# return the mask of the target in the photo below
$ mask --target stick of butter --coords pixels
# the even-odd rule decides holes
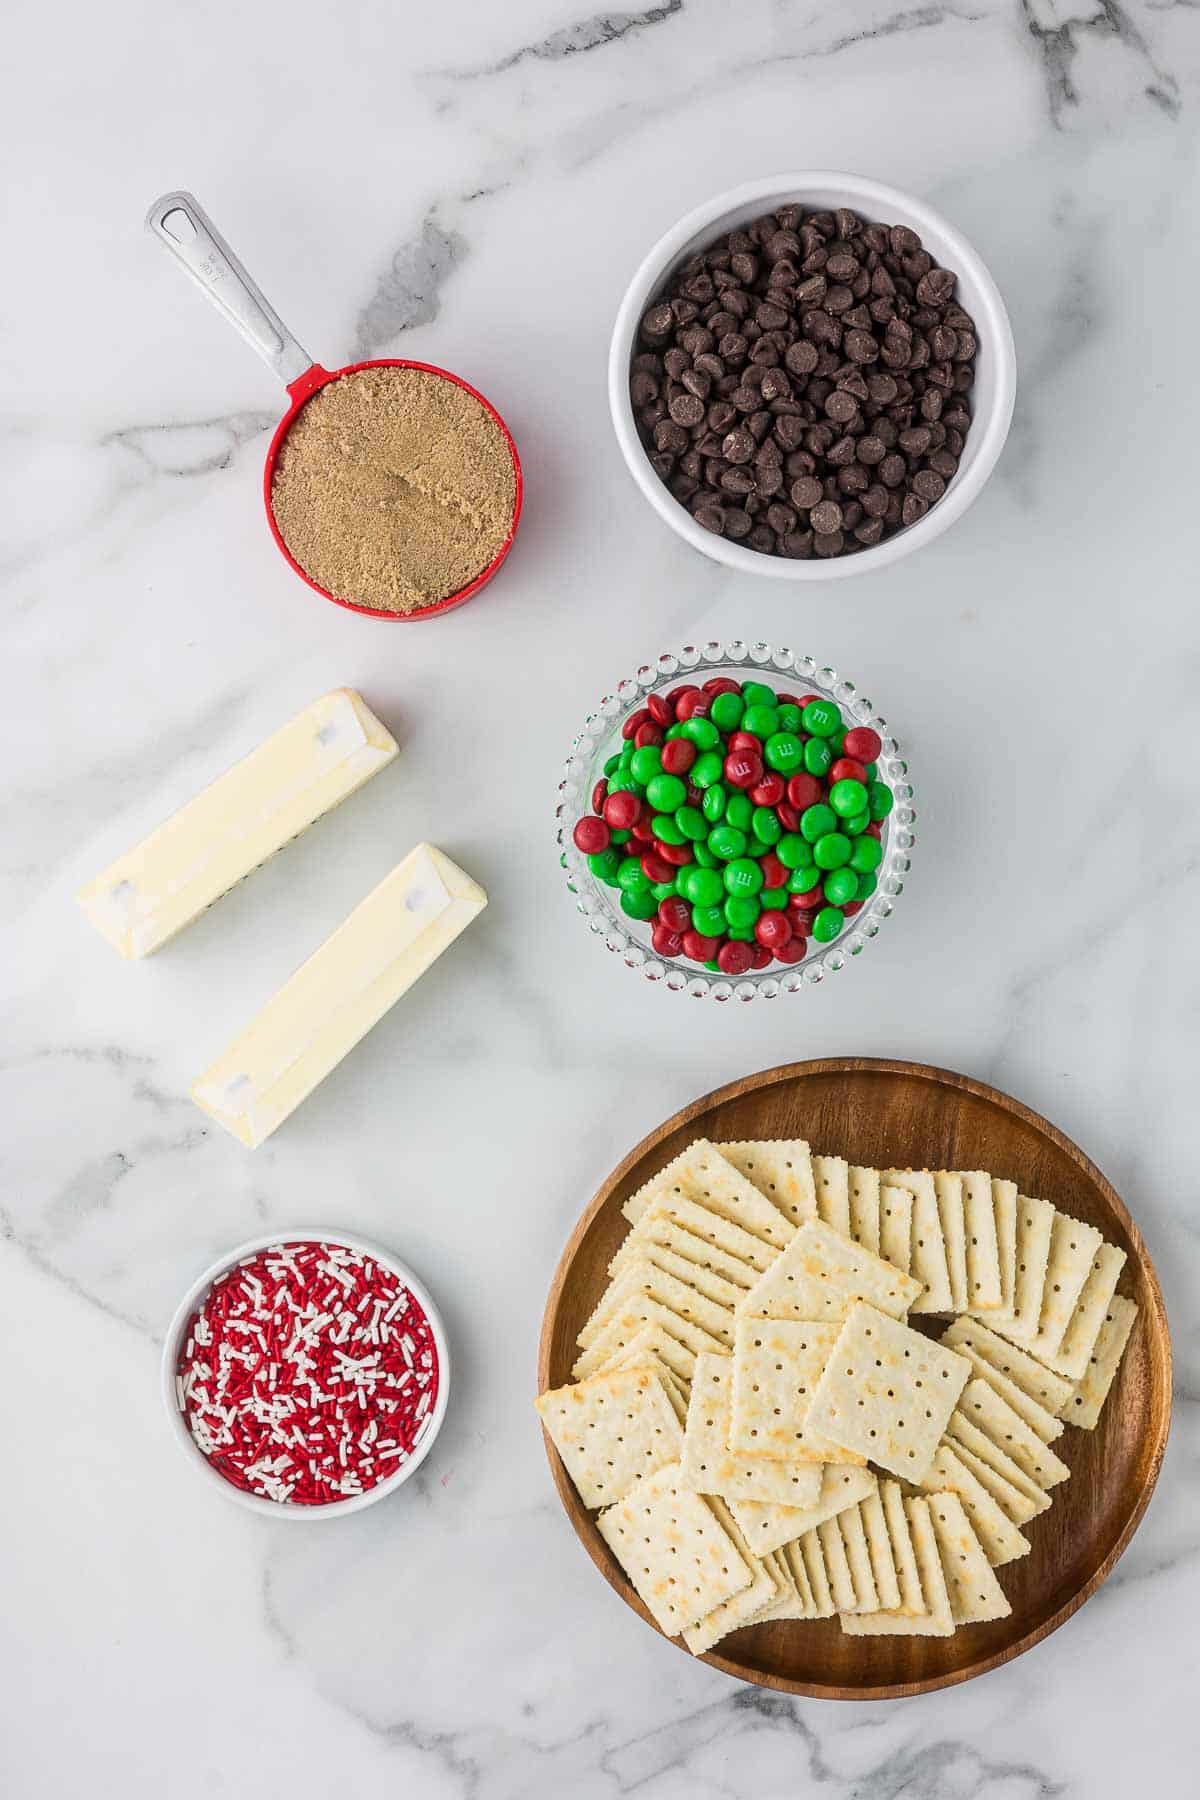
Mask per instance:
[[[487,905],[487,895],[469,876],[435,847],[421,843],[377,886],[267,1004],[252,1023],[193,1086],[192,1100],[245,1144],[256,1148],[275,1130]]]
[[[398,744],[354,690],[339,688],[316,700],[77,894],[82,909],[99,931],[127,958],[145,957],[161,946],[221,896],[395,758]]]

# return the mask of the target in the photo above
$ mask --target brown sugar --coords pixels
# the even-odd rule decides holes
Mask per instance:
[[[272,481],[272,512],[286,547],[308,577],[337,597],[380,612],[410,612],[442,600],[470,584],[497,556],[510,532],[516,500],[515,466],[504,432],[476,397],[445,377],[410,368],[381,366],[347,374],[317,391],[301,410],[281,446]]]

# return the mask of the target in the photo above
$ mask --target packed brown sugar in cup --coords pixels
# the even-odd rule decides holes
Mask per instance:
[[[495,560],[510,533],[517,494],[513,458],[503,429],[473,394],[444,377],[418,369],[383,366],[346,374],[319,390],[302,408],[281,447],[272,482],[271,509],[286,547],[308,577],[337,598],[380,612],[407,613],[435,604],[464,589]]]

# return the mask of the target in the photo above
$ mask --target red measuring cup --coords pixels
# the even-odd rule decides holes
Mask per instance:
[[[296,574],[323,597],[347,609],[379,619],[416,621],[449,611],[465,603],[492,578],[510,550],[522,510],[523,476],[515,443],[502,418],[486,398],[458,375],[434,365],[405,359],[377,359],[355,363],[330,371],[315,362],[293,337],[193,196],[182,191],[167,193],[152,204],[145,224],[223,315],[282,380],[291,399],[273,436],[266,457],[263,490],[269,526],[278,548]],[[505,540],[492,561],[461,590],[409,613],[394,613],[361,605],[334,594],[314,581],[293,557],[279,531],[272,508],[272,484],[277,459],[287,433],[310,396],[333,381],[360,371],[380,367],[410,368],[435,375],[465,390],[480,403],[499,427],[512,459],[515,487],[513,515]]]

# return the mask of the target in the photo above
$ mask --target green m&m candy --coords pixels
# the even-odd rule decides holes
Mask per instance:
[[[723,761],[720,755],[711,750],[700,754],[689,772],[689,779],[694,786],[703,790],[720,781],[723,773]]]
[[[812,925],[812,935],[820,942],[830,942],[838,936],[844,927],[844,915],[837,907],[826,906],[817,913]]]
[[[856,897],[860,902],[871,897],[876,891],[878,884],[877,876],[873,873],[863,873],[858,875],[858,884]]]
[[[829,805],[842,819],[849,819],[867,809],[868,796],[866,787],[856,779],[848,778],[835,782],[829,792]]]
[[[621,762],[621,758],[619,754],[614,754],[605,761],[603,768],[603,772],[606,778],[610,776],[620,767]]]
[[[834,754],[827,740],[814,736],[805,741],[803,753],[804,767],[809,774],[820,777],[827,773],[833,761]]]
[[[763,885],[764,877],[761,865],[747,857],[740,857],[728,863],[724,871],[724,884],[729,894],[756,895]]]
[[[745,833],[729,823],[723,823],[713,827],[708,836],[707,845],[716,857],[725,862],[744,856],[748,841]]]
[[[628,772],[618,772],[609,778],[608,785],[609,793],[624,792],[631,792],[641,796],[643,788]]]
[[[647,798],[654,811],[660,813],[672,813],[687,801],[687,786],[679,777],[664,773],[657,773],[647,784]]]
[[[820,837],[813,846],[813,858],[819,869],[826,870],[833,870],[844,866],[849,863],[851,855],[851,845],[849,839],[839,832],[834,831]]]
[[[804,757],[804,747],[799,737],[793,733],[780,730],[769,736],[764,746],[764,760],[768,767],[784,775],[791,774],[801,767]]]
[[[657,906],[665,899],[675,896],[678,892],[677,883],[673,880],[665,883],[652,883],[651,892]]]
[[[642,921],[649,919],[657,912],[658,903],[648,885],[645,891],[624,889],[621,900],[621,909],[631,918]]]
[[[753,858],[760,859],[769,853],[772,846],[752,832],[747,845],[747,855]]]
[[[782,827],[774,810],[764,806],[754,808],[751,821],[751,827],[755,837],[767,848],[778,842],[782,834]]]
[[[695,842],[692,846],[692,852],[696,863],[707,869],[716,868],[718,861],[706,843]]]
[[[871,819],[879,823],[891,813],[894,803],[891,791],[885,784],[877,781],[871,783],[868,788],[868,803]]]
[[[812,863],[794,870],[787,883],[788,893],[808,894],[820,887],[821,871]]]
[[[774,704],[756,703],[747,706],[744,714],[741,728],[763,741],[778,731],[779,723],[778,711]]]
[[[753,811],[753,804],[745,793],[735,792],[727,800],[725,815],[726,821],[740,830],[748,832],[751,826]]]
[[[731,733],[740,727],[745,708],[745,703],[741,695],[727,692],[714,696],[710,708],[710,719],[720,732]]]
[[[680,807],[676,812],[674,822],[684,838],[691,841],[698,841],[706,839],[709,827],[701,811],[693,807],[685,805]]]
[[[636,750],[631,758],[629,768],[633,778],[646,787],[656,775],[661,774],[662,766],[661,751],[656,745],[646,745]]]
[[[730,894],[726,900],[723,909],[726,922],[730,928],[737,929],[751,927],[756,923],[761,911],[760,901],[750,894]]]
[[[623,829],[614,829],[610,831],[610,843],[619,846],[628,841],[632,835],[631,831]]]
[[[754,942],[756,933],[751,925],[746,927],[728,927],[726,934],[731,940],[742,942]]]
[[[848,865],[858,874],[871,873],[878,868],[882,860],[882,847],[874,837],[864,835],[859,837],[854,843]]]
[[[775,692],[765,684],[751,680],[742,683],[742,695],[746,706],[761,705],[775,706],[777,699]]]
[[[677,881],[680,893],[695,907],[714,907],[724,899],[725,890],[722,877],[718,870],[695,865],[688,865],[681,869]]]
[[[788,891],[786,886],[770,889],[764,887],[760,892],[758,898],[764,910],[782,910],[786,908],[788,899]]]
[[[833,906],[840,907],[857,899],[858,876],[849,866],[843,866],[826,874],[822,886],[825,899]]]
[[[865,808],[863,811],[851,817],[843,819],[841,828],[848,836],[856,837],[865,832],[870,822],[870,814]]]
[[[674,816],[667,814],[653,816],[650,827],[661,842],[677,847],[684,842],[684,835]]]
[[[693,906],[692,913],[692,926],[700,935],[720,937],[724,932],[727,923],[723,905]]]
[[[795,833],[785,833],[778,842],[775,848],[775,853],[786,868],[794,870],[811,862],[812,858],[811,848],[804,838]]]
[[[838,820],[831,807],[818,803],[806,808],[800,819],[800,833],[809,845],[815,844],[820,838],[837,829]]]
[[[727,801],[727,794],[723,784],[718,781],[704,791],[701,803],[701,810],[704,818],[711,824],[718,823],[723,817]]]
[[[811,735],[821,738],[830,738],[841,728],[842,722],[838,707],[831,702],[821,699],[813,699],[804,707],[801,716],[803,729]]]
[[[651,883],[636,858],[626,858],[618,868],[616,876],[617,884],[626,894],[649,893]]]
[[[684,722],[682,729],[683,736],[695,744],[699,750],[708,752],[715,751],[720,739],[718,728],[707,718],[693,717]]]
[[[601,852],[589,855],[586,859],[591,873],[599,879],[609,885],[615,885],[617,872],[622,860],[613,849],[609,848]]]
[[[802,716],[800,707],[790,702],[783,702],[778,706],[780,730],[789,733],[796,733],[801,729]]]

